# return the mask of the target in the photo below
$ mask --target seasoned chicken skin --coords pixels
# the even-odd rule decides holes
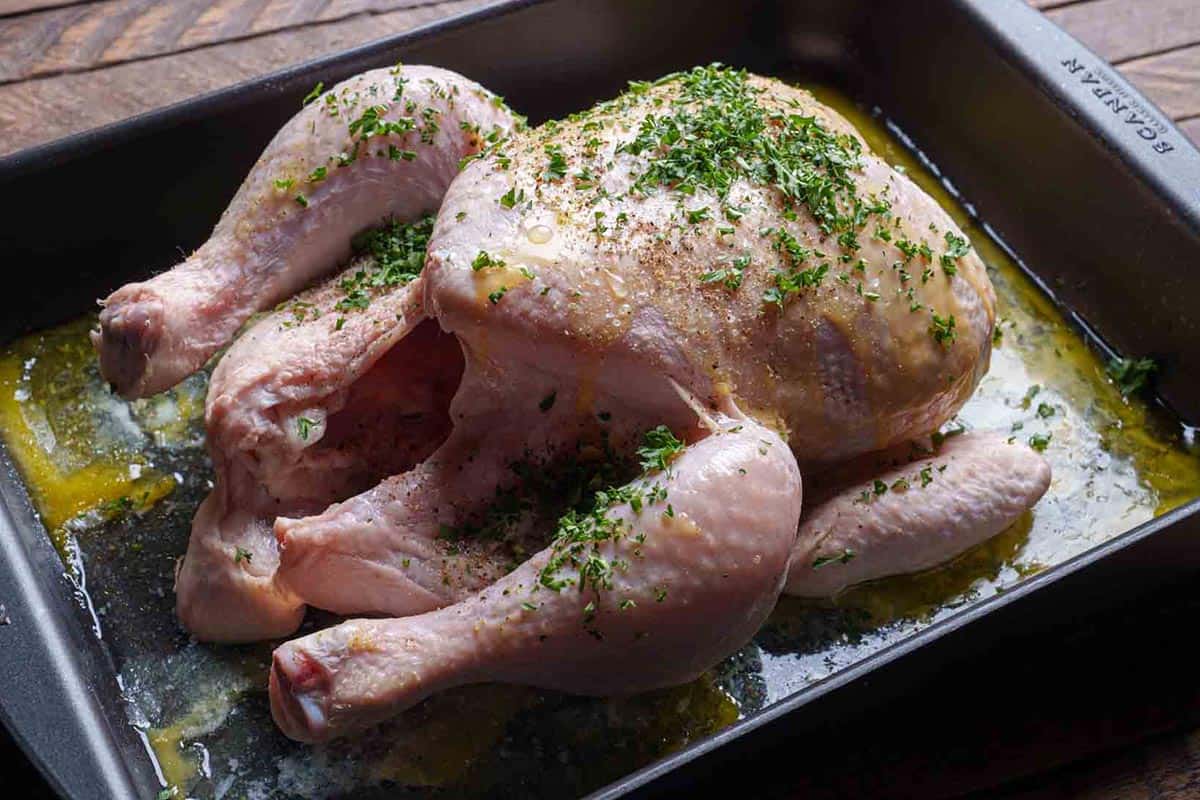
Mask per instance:
[[[560,539],[493,585],[446,609],[395,620],[354,620],[286,644],[275,651],[270,687],[272,712],[285,734],[303,741],[320,741],[361,728],[413,705],[434,692],[461,684],[492,680],[543,686],[583,694],[629,694],[693,679],[756,632],[775,603],[794,540],[801,501],[799,470],[786,446],[774,433],[753,422],[718,421],[719,429],[689,447],[662,471],[651,472],[614,494],[612,504],[599,509],[594,540]],[[617,565],[610,577],[597,577],[582,570],[568,556],[578,551]]]
[[[388,217],[409,221],[436,211],[461,159],[511,128],[512,116],[493,94],[459,75],[436,67],[405,66],[362,73],[321,94],[285,125],[265,149],[206,243],[174,269],[143,282],[127,284],[101,302],[100,329],[92,334],[103,376],[125,397],[142,397],[162,392],[196,370],[229,341],[252,314],[276,304],[332,270],[349,256],[352,236]]]
[[[582,362],[630,361],[649,373],[669,376],[714,405],[731,396],[741,408],[780,428],[801,461],[839,461],[929,433],[961,407],[988,367],[996,300],[984,267],[947,214],[927,194],[868,150],[848,122],[804,91],[770,79],[707,67],[639,89],[564,122],[541,127],[493,148],[454,182],[443,204],[429,252],[429,305],[444,327],[462,337],[502,336],[568,350]],[[497,304],[487,300],[496,291],[506,292]],[[672,143],[681,130],[691,137]]]
[[[786,593],[799,596],[830,597],[855,584],[892,575],[916,572],[938,566],[1008,528],[1043,495],[1050,485],[1050,466],[1033,449],[992,432],[971,432],[949,438],[935,447],[917,449],[914,453],[887,461],[897,462],[880,469],[874,458],[846,470],[858,474],[830,490],[810,492],[789,568]]]

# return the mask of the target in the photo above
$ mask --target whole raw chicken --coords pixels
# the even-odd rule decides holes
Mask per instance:
[[[1036,502],[1049,484],[1049,467],[1034,451],[991,434],[934,435],[972,393],[988,366],[996,302],[983,265],[949,217],[915,185],[870,152],[849,123],[806,93],[777,81],[714,65],[631,86],[624,95],[561,122],[492,137],[445,191],[422,272],[404,285],[402,313],[378,310],[392,295],[352,304],[354,280],[328,283],[300,299],[322,313],[298,320],[306,346],[246,357],[285,310],[251,328],[239,366],[257,364],[267,386],[282,371],[294,385],[332,381],[324,353],[337,352],[348,368],[341,392],[370,398],[364,420],[396,403],[430,420],[397,437],[395,420],[358,439],[331,474],[373,478],[390,467],[398,473],[365,492],[306,517],[328,494],[280,511],[267,570],[247,594],[289,598],[285,623],[259,626],[280,634],[295,627],[301,602],[338,612],[392,617],[347,622],[280,646],[271,675],[272,712],[287,735],[317,741],[369,725],[449,686],[492,679],[587,693],[631,692],[686,681],[745,643],[770,612],[780,591],[827,597],[857,582],[938,565],[1002,530]],[[297,482],[320,485],[321,461],[298,473],[288,466],[335,428],[327,420],[359,413],[291,402],[273,423],[280,453],[259,464],[260,479],[278,498]],[[373,146],[414,149],[419,108],[406,107],[402,77],[374,75],[378,120],[392,123]],[[230,394],[222,364],[210,388],[209,418],[261,414],[262,396]],[[397,214],[372,178],[351,178],[322,208],[369,207],[359,194],[371,193],[380,217]],[[184,621],[210,638],[245,638],[254,620],[229,621],[200,603]],[[117,364],[138,338],[102,318],[101,363]],[[388,333],[384,344],[338,340],[361,319]],[[236,550],[198,564],[201,573],[244,568]],[[142,349],[146,369],[110,369],[119,388],[124,374],[159,375],[155,351]],[[222,225],[273,225],[235,204]],[[820,480],[801,517],[800,468]],[[276,140],[246,183],[266,181]],[[367,351],[383,366],[363,371],[353,353]],[[270,282],[290,286],[312,279],[307,273]],[[345,497],[352,484],[339,479],[329,492]],[[136,302],[119,316],[139,319]]]

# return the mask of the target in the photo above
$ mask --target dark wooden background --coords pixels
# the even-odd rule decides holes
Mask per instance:
[[[1177,586],[1128,601],[1127,607],[1030,640],[1019,652],[995,652],[981,664],[950,665],[937,682],[897,704],[850,720],[816,740],[799,743],[793,757],[745,765],[744,775],[732,776],[751,797],[804,798],[1001,798],[1005,800],[1200,800],[1200,666],[1195,639],[1200,617],[1200,586]],[[0,155],[109,122],[487,4],[485,0],[0,0]],[[1200,0],[1031,0],[1045,14],[1104,57],[1163,109],[1193,141],[1200,141]],[[0,730],[0,789],[34,786],[20,796],[50,796],[36,775]]]

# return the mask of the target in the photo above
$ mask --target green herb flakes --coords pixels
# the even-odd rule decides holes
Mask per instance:
[[[1108,376],[1117,387],[1123,397],[1128,397],[1135,394],[1146,386],[1150,377],[1157,369],[1157,364],[1151,359],[1114,358],[1108,362],[1106,370]]]
[[[845,548],[840,553],[832,555],[816,557],[813,561],[811,566],[814,570],[823,568],[833,564],[845,564],[857,556],[855,552],[852,548]]]
[[[683,442],[674,436],[670,429],[663,425],[660,425],[645,434],[644,443],[637,451],[643,469],[649,472],[666,471],[670,463],[684,450],[685,446]]]

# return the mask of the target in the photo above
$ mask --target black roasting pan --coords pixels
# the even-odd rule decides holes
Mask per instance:
[[[165,268],[202,241],[263,146],[318,80],[329,83],[395,61],[444,65],[483,82],[536,121],[587,106],[634,80],[713,60],[827,83],[882,107],[942,169],[978,213],[1102,350],[1150,356],[1159,361],[1158,398],[1188,422],[1200,422],[1200,314],[1200,155],[1159,111],[1104,62],[1018,0],[790,0],[732,3],[695,0],[535,0],[502,4],[284,71],[143,116],[0,159],[0,251],[6,264],[0,342],[77,316],[122,282]],[[597,793],[602,798],[635,792],[665,796],[751,754],[787,747],[841,716],[898,697],[953,660],[968,659],[1019,635],[1111,607],[1137,590],[1195,576],[1200,568],[1200,534],[1195,501],[955,615]],[[74,592],[7,455],[0,456],[0,720],[61,795],[73,798],[153,798],[159,791],[152,764],[126,719],[112,661],[78,612]]]

